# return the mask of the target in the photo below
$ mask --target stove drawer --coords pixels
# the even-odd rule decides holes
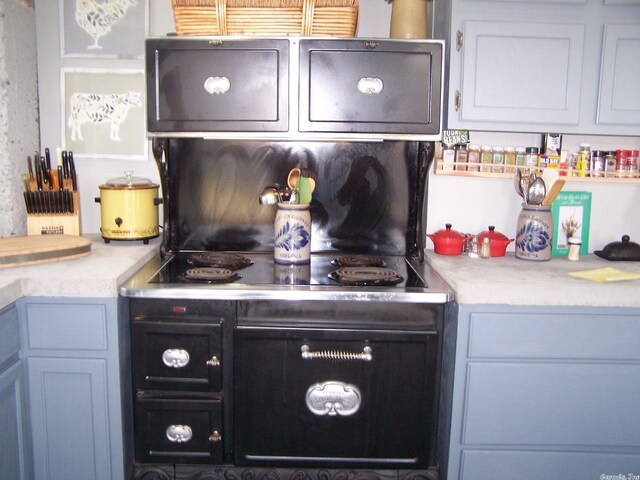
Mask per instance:
[[[186,321],[172,322],[133,321],[133,341],[134,349],[132,353],[134,389],[149,389],[199,391],[222,391],[222,327],[220,323],[216,324],[193,323]]]
[[[222,405],[219,399],[137,398],[135,405],[135,445],[136,461],[143,463],[211,463],[218,464],[223,462],[222,422]]]

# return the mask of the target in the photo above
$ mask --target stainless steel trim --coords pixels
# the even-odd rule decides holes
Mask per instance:
[[[362,287],[354,287],[319,285],[255,285],[229,284],[210,285],[200,284],[162,284],[149,282],[170,258],[163,260],[159,256],[151,260],[121,286],[119,291],[122,296],[134,298],[174,298],[216,300],[330,300],[339,301],[375,301],[415,303],[433,303],[442,304],[455,300],[454,292],[438,274],[426,263],[411,262],[412,266],[426,283],[428,288]]]

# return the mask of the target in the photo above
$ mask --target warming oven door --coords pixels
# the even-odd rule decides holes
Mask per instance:
[[[424,468],[433,465],[433,443],[438,341],[437,332],[366,331],[358,330],[238,326],[235,331],[234,370],[234,445],[236,464],[317,466],[344,465],[365,467]]]

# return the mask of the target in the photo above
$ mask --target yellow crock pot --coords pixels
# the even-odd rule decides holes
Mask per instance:
[[[100,197],[94,200],[101,205],[101,235],[106,244],[111,240],[143,240],[145,244],[151,239],[159,236],[159,222],[158,205],[163,201],[158,196],[158,185],[152,183],[149,179],[133,176],[133,171],[127,170],[124,177],[113,178],[108,180],[105,184],[99,186],[100,192]]]

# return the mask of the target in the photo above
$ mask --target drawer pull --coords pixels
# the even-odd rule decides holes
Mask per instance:
[[[212,358],[206,361],[206,364],[209,366],[220,366],[220,362],[218,358],[215,356],[212,357]]]
[[[167,367],[174,368],[182,368],[188,365],[190,361],[190,356],[187,350],[181,349],[168,349],[163,352],[162,357],[163,362]]]
[[[174,443],[185,443],[190,441],[193,436],[192,429],[187,425],[170,425],[166,430],[166,436],[168,440]]]
[[[309,345],[303,345],[301,348],[301,355],[302,359],[309,360],[319,359],[320,360],[347,361],[373,361],[372,348],[366,345],[361,353],[336,350],[311,351]]]
[[[327,382],[318,383],[311,385],[306,392],[305,400],[308,408],[313,414],[320,416],[349,416],[357,412],[361,404],[361,393],[357,386],[339,381],[325,381]]]
[[[383,82],[380,78],[374,77],[363,77],[358,80],[357,84],[357,88],[362,94],[369,95],[376,95],[381,93],[384,87]]]
[[[214,95],[218,95],[225,94],[230,88],[230,82],[228,78],[223,76],[216,76],[214,77],[209,77],[205,80],[204,85],[205,90],[210,94]]]
[[[209,442],[219,442],[222,440],[222,436],[220,435],[218,431],[214,431],[209,437]]]

